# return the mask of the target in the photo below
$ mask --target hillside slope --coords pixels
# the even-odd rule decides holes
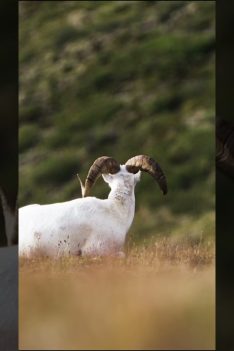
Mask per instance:
[[[214,52],[215,40],[215,1],[67,1],[60,2],[46,1],[28,2],[20,1],[19,76],[20,93],[19,100],[20,119],[19,124],[20,176],[19,183],[19,206],[37,202],[44,203],[67,200],[81,195],[76,175],[77,171],[84,180],[92,161],[101,155],[110,155],[123,163],[135,154],[149,154],[159,162],[168,178],[169,192],[164,198],[152,179],[144,174],[136,190],[137,206],[135,219],[129,237],[148,239],[152,236],[177,234],[196,240],[214,235],[214,103],[215,80],[214,71],[215,56]],[[108,192],[107,186],[99,179],[93,191],[94,196],[104,197]]]

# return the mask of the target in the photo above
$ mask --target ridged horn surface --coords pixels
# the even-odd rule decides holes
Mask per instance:
[[[138,155],[128,160],[125,164],[128,171],[128,172],[132,173],[136,173],[140,170],[149,173],[158,183],[164,195],[166,194],[168,190],[167,187],[167,183],[166,178],[159,164],[152,158],[146,155]]]
[[[89,170],[85,183],[85,185],[84,186],[82,182],[79,177],[82,191],[82,197],[86,197],[89,194],[92,187],[101,174],[109,173],[113,174],[117,173],[120,169],[120,167],[116,160],[111,157],[106,156],[102,156],[98,158],[97,158],[92,165]]]

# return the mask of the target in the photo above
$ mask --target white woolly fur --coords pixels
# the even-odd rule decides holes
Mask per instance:
[[[129,173],[126,169],[126,165],[121,165],[119,173],[113,174],[102,174],[103,178],[109,185],[111,190],[107,199],[99,199],[95,197],[90,197],[81,198],[61,203],[57,203],[46,205],[32,204],[19,209],[19,256],[25,255],[29,257],[37,253],[53,257],[58,257],[62,255],[101,255],[116,254],[122,255],[125,241],[126,235],[133,221],[135,210],[135,200],[134,189],[136,184],[140,179],[140,171],[136,174]]]

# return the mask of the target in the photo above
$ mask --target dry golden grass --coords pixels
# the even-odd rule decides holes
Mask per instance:
[[[125,259],[115,258],[98,258],[66,257],[55,260],[39,257],[32,260],[20,259],[19,294],[19,346],[21,350],[46,349],[56,350],[65,349],[143,349],[174,350],[179,349],[192,350],[196,349],[211,350],[215,348],[215,290],[214,245],[176,243],[169,240],[162,240],[145,248],[140,247],[132,248]]]

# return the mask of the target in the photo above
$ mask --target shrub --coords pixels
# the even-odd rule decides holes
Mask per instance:
[[[19,128],[19,146],[20,152],[25,151],[25,150],[30,148],[36,144],[39,140],[39,129],[36,125],[32,124],[26,124]]]
[[[35,181],[39,183],[51,185],[58,184],[62,183],[69,180],[77,173],[78,169],[78,161],[74,154],[63,153],[57,155],[55,154],[49,157],[37,166],[34,172],[33,176]]]

